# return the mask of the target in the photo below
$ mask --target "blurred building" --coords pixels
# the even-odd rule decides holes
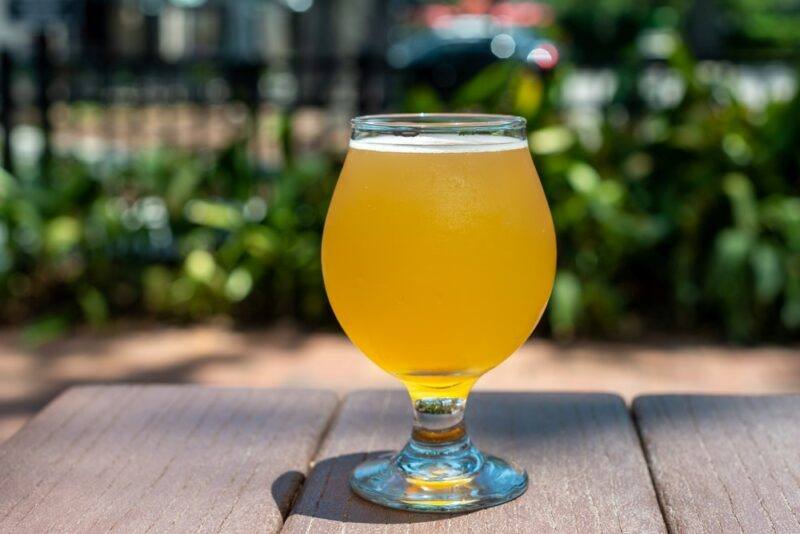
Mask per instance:
[[[433,90],[446,103],[465,83],[491,64],[506,60],[525,64],[532,70],[547,71],[566,59],[571,65],[562,85],[562,105],[581,110],[580,117],[611,103],[623,86],[639,93],[649,106],[666,109],[680,101],[687,87],[667,64],[669,56],[685,43],[702,62],[697,76],[725,81],[748,106],[762,107],[769,101],[791,98],[797,87],[796,73],[780,57],[797,39],[791,23],[799,17],[797,8],[732,9],[746,0],[723,3],[705,0],[656,7],[633,2],[599,1],[590,8],[567,1],[473,0],[0,0],[0,49],[4,62],[0,69],[0,124],[5,155],[10,154],[11,130],[20,130],[22,139],[59,134],[61,140],[90,139],[95,147],[115,138],[130,140],[142,125],[118,126],[140,118],[142,109],[152,110],[152,139],[182,146],[219,145],[197,137],[195,123],[224,125],[210,129],[209,138],[230,139],[214,131],[241,131],[241,108],[276,129],[274,115],[299,109],[314,110],[316,123],[346,124],[345,116],[403,108],[407,88],[421,86]],[[622,84],[614,65],[626,57],[640,57],[635,82]],[[180,129],[165,110],[196,116]],[[18,142],[17,146],[39,146],[42,142]],[[774,34],[772,45],[764,39]]]
[[[284,55],[309,47],[316,47],[329,53],[353,53],[377,37],[384,36],[390,20],[386,15],[386,8],[399,2],[375,2],[367,0],[183,0],[0,0],[0,26],[5,46],[21,47],[28,43],[32,32],[44,26],[51,35],[58,50],[74,54],[105,53],[118,57],[156,57],[171,61],[192,58],[214,57],[245,61]]]
[[[116,105],[173,105],[184,101],[203,105],[227,102],[243,102],[253,111],[264,105],[286,109],[302,107],[325,108],[339,124],[342,116],[397,108],[406,85],[427,82],[445,94],[499,58],[525,60],[542,41],[537,30],[553,22],[552,8],[537,2],[482,1],[464,0],[453,3],[393,0],[0,0],[0,28],[4,28],[2,48],[13,63],[0,77],[12,78],[0,108],[11,108],[4,120],[10,125],[39,123],[48,139],[51,102],[94,102],[105,108]],[[553,67],[557,55],[554,49],[537,65]],[[75,114],[75,107],[56,114],[56,119]],[[112,137],[110,126],[97,139]]]

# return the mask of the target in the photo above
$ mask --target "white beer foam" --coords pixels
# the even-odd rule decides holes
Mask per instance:
[[[354,149],[385,152],[410,153],[458,153],[493,152],[528,148],[528,141],[506,136],[482,135],[432,134],[421,134],[413,137],[386,135],[371,137],[358,140],[350,140],[350,148]]]

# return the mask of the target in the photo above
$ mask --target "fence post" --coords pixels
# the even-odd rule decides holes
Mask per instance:
[[[41,124],[44,141],[43,153],[40,161],[41,176],[45,183],[48,179],[46,169],[50,158],[51,136],[52,129],[49,116],[50,100],[49,90],[51,77],[51,67],[48,54],[47,38],[45,30],[42,30],[37,33],[35,41],[35,51],[38,89],[37,94],[37,105],[41,118]]]
[[[3,50],[0,54],[0,71],[3,75],[0,79],[0,123],[3,129],[2,150],[2,159],[4,168],[9,172],[13,174],[14,170],[12,148],[11,143],[12,125],[12,97],[11,92],[12,62],[11,53],[7,50]]]

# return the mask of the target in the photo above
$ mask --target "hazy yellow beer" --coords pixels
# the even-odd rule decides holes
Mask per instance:
[[[325,284],[333,310],[349,338],[380,367],[404,381],[414,398],[464,397],[477,378],[509,356],[527,339],[542,315],[551,291],[555,270],[556,246],[551,216],[525,141],[508,136],[425,134],[411,136],[376,136],[352,142],[329,209],[322,243],[322,259]]]

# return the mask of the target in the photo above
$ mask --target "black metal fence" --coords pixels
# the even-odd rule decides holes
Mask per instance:
[[[3,166],[12,172],[15,166],[13,145],[19,126],[29,126],[40,134],[39,151],[42,161],[49,157],[54,148],[79,145],[88,139],[101,140],[115,148],[134,149],[143,144],[164,144],[196,149],[213,147],[242,132],[244,125],[251,134],[260,131],[260,122],[274,113],[289,113],[303,107],[335,109],[348,113],[367,113],[385,109],[391,99],[392,77],[396,76],[380,56],[366,54],[353,57],[297,55],[293,57],[267,59],[261,62],[230,62],[204,59],[175,62],[113,58],[105,55],[85,56],[63,61],[51,59],[43,38],[38,40],[33,58],[21,61],[7,51],[0,52],[0,114]]]
[[[0,119],[3,168],[13,171],[18,163],[14,157],[32,152],[21,145],[35,145],[37,160],[46,161],[53,152],[74,147],[103,145],[108,150],[133,150],[144,145],[173,145],[193,149],[213,148],[246,131],[257,138],[275,114],[289,114],[301,108],[315,108],[347,114],[377,112],[390,106],[398,74],[388,66],[382,53],[385,44],[387,19],[383,2],[370,3],[370,20],[381,21],[364,32],[362,52],[341,53],[336,41],[341,37],[329,28],[334,2],[318,2],[308,12],[290,14],[287,28],[288,52],[280,56],[254,55],[255,60],[232,57],[227,53],[190,55],[175,61],[166,60],[157,50],[158,34],[154,16],[145,16],[144,48],[136,54],[119,53],[112,46],[107,24],[81,22],[76,32],[80,42],[69,44],[67,52],[49,49],[46,29],[36,32],[29,51],[0,50]],[[107,3],[85,0],[85,10],[108,17]]]

